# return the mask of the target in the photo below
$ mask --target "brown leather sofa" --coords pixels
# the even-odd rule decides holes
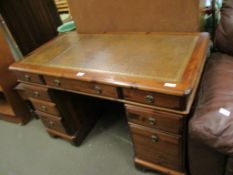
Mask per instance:
[[[190,172],[191,175],[233,175],[233,0],[225,0],[222,7],[221,12],[222,17],[216,32],[216,44],[218,51],[212,54],[208,60],[199,92],[199,97],[196,108],[192,117],[189,122],[189,131],[188,152]]]

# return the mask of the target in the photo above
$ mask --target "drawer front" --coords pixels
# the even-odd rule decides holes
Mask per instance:
[[[23,100],[27,100],[28,98],[27,94],[24,88],[23,83],[21,83],[17,84],[14,88],[14,89],[19,95]]]
[[[63,119],[55,116],[54,116],[38,111],[35,112],[40,116],[40,117],[42,121],[45,126],[46,127],[53,130],[63,133],[67,134],[65,133],[67,133],[64,126],[63,125],[62,120]]]
[[[56,104],[49,102],[39,100],[33,99],[31,99],[31,101],[35,109],[40,111],[43,112],[57,116],[61,117],[60,116],[58,109],[57,111]]]
[[[48,93],[48,89],[47,88],[35,86],[29,85],[24,84],[24,87],[26,91],[27,95],[29,98],[33,98],[47,101],[51,101],[50,97]]]
[[[114,98],[118,98],[117,90],[116,88],[112,86],[95,83],[86,82],[77,80],[65,79],[61,78],[57,78],[46,76],[44,77],[47,84],[51,86],[61,87],[61,88],[73,90],[87,93],[104,96]]]
[[[37,74],[22,72],[16,72],[16,77],[17,75],[18,80],[31,83],[44,84],[44,82],[42,76]]]
[[[127,118],[129,122],[134,123],[153,128],[162,130],[166,132],[171,132],[177,134],[181,134],[182,132],[183,127],[182,116],[179,115],[166,112],[162,112],[151,109],[144,108],[130,105],[125,105],[127,113]]]
[[[173,109],[184,110],[186,106],[185,103],[185,98],[171,95],[162,94],[144,91],[126,88],[124,88],[123,91],[124,98],[127,100],[137,102],[155,106]]]
[[[130,125],[130,128],[134,144],[135,151],[136,157],[149,162],[152,163],[168,168],[179,171],[184,171],[183,160],[181,137],[177,136],[169,135],[153,130],[150,130],[146,128],[139,127],[136,125]]]

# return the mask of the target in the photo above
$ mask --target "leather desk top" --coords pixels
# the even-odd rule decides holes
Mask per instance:
[[[189,94],[194,86],[197,79],[204,64],[206,55],[208,48],[209,39],[208,34],[204,33],[181,34],[169,33],[153,33],[147,34],[143,33],[121,34],[78,34],[74,31],[57,37],[40,48],[28,55],[26,59],[12,65],[10,69],[35,73],[39,73],[45,75],[52,75],[75,79],[80,79],[86,81],[94,81],[108,84],[112,84],[125,87],[132,87],[140,89],[160,92],[170,94],[180,95]],[[78,72],[86,73],[83,77],[77,77]],[[168,86],[164,85],[169,82]]]

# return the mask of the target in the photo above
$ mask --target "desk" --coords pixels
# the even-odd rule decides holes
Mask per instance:
[[[169,174],[186,174],[186,135],[187,119],[189,115],[204,66],[209,44],[209,36],[205,33],[187,33],[177,34],[173,33],[129,34],[79,34],[72,32],[60,36],[30,54],[26,59],[14,64],[9,68],[16,73],[19,80],[26,90],[30,99],[42,120],[48,132],[54,136],[58,136],[78,144],[82,141],[91,129],[98,111],[103,107],[98,99],[105,99],[120,102],[124,104],[135,150],[135,164],[139,167],[143,167],[160,171]],[[74,100],[66,94],[83,94]]]

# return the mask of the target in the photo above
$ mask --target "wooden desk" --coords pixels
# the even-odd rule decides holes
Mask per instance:
[[[89,96],[116,101],[124,103],[135,149],[135,161],[136,165],[156,170],[169,174],[186,174],[186,168],[185,156],[186,152],[186,133],[187,121],[204,65],[209,43],[209,36],[205,33],[179,34],[157,33],[146,34],[142,33],[138,34],[76,34],[76,32],[72,32],[60,36],[53,40],[34,52],[22,61],[14,64],[10,68],[16,72],[19,82],[22,82],[33,104],[50,134],[70,140],[78,144],[83,140],[91,128],[91,123],[95,122],[88,111],[98,111],[100,104],[96,98],[86,99],[84,97]],[[80,100],[70,100],[67,96],[65,92],[70,92],[85,95],[79,97]],[[74,110],[71,108],[73,101],[78,102]]]

